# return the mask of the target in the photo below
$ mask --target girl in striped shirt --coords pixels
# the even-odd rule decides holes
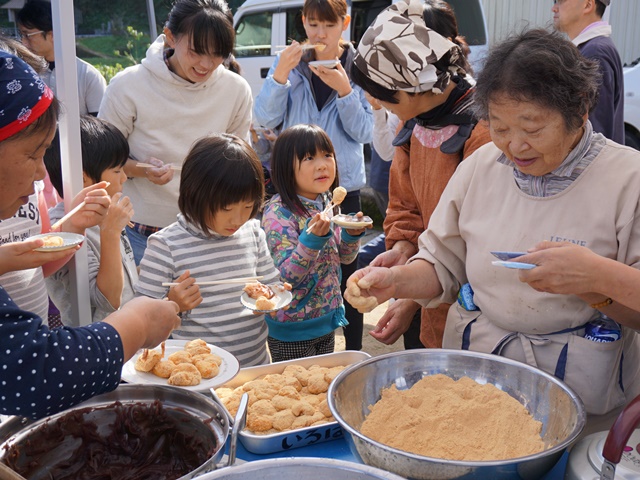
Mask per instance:
[[[167,297],[180,305],[183,320],[180,329],[173,332],[173,338],[189,340],[201,338],[234,354],[243,367],[268,363],[269,359],[266,347],[267,327],[263,315],[257,315],[240,304],[243,284],[198,286],[196,282],[255,276],[263,276],[262,282],[271,283],[280,280],[268,250],[264,233],[255,217],[262,205],[264,193],[264,178],[260,161],[248,144],[234,135],[218,134],[200,139],[194,144],[182,167],[179,195],[179,211],[177,221],[149,237],[146,251],[140,265],[140,273],[136,294],[159,298]],[[169,288],[161,286],[163,282],[174,282],[179,284]]]

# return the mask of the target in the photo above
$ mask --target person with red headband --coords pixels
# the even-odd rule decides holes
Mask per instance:
[[[140,348],[153,347],[165,339],[180,322],[177,305],[169,301],[144,298],[134,299],[101,322],[78,328],[64,327],[50,330],[39,316],[19,308],[4,288],[0,286],[0,410],[0,414],[38,418],[53,414],[98,394],[113,390],[118,385],[123,364]],[[52,92],[29,66],[16,56],[0,51],[0,220],[11,218],[34,192],[34,182],[43,178],[45,173],[43,156],[54,135],[60,107]],[[0,268],[4,271],[23,268],[40,254],[32,251],[44,244],[43,240],[36,239],[0,247]],[[104,208],[102,202],[107,193],[98,188],[99,195],[87,195],[84,216]],[[50,261],[57,260],[56,253],[49,253]]]

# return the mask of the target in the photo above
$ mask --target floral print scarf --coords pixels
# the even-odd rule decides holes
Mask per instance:
[[[400,90],[412,93],[418,93],[430,91],[436,94],[442,93],[449,83],[453,75],[459,74],[464,76],[465,72],[461,65],[462,53],[458,46],[426,26],[422,15],[423,6],[420,0],[404,0],[392,5],[380,13],[374,22],[366,31],[358,47],[354,63],[358,69],[376,83],[391,90]]]

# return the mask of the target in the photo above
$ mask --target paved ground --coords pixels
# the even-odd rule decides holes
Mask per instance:
[[[393,345],[389,346],[382,344],[368,334],[375,326],[380,318],[387,309],[387,302],[382,305],[378,306],[375,310],[364,316],[363,350],[373,356],[396,351],[403,350],[402,338]],[[345,343],[341,328],[336,331],[336,346],[335,351],[343,351],[345,347]],[[383,231],[375,229],[368,230],[362,242],[363,245],[379,235]],[[370,192],[370,187],[364,187],[361,191],[363,199],[367,199],[370,205],[375,205]],[[369,179],[368,168],[369,170],[369,162],[366,163],[367,175]]]
[[[363,350],[373,356],[396,351],[403,350],[402,338],[393,345],[389,346],[382,344],[368,334],[375,326],[380,318],[387,309],[387,303],[384,303],[372,311],[364,316]],[[345,342],[342,333],[342,329],[336,330],[336,346],[335,351],[343,351],[345,347]],[[362,242],[363,245],[379,235],[383,231],[375,229],[368,230]],[[368,186],[362,189],[362,197],[367,197],[370,189]],[[373,203],[372,199],[369,203]]]
[[[369,335],[369,332],[374,328],[377,323],[379,318],[383,315],[387,308],[387,303],[384,303],[372,311],[364,316],[363,350],[373,356],[396,351],[403,350],[402,338],[393,345],[389,346],[382,344]],[[336,330],[336,346],[335,351],[343,351],[345,346],[344,338],[341,329]]]

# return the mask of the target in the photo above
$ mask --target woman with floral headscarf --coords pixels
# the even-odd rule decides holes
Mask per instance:
[[[374,97],[388,110],[396,114],[405,124],[394,141],[397,147],[390,171],[389,204],[384,225],[387,251],[375,259],[370,265],[388,267],[403,264],[418,251],[418,237],[426,228],[432,213],[449,179],[461,161],[490,140],[485,122],[478,124],[472,110],[475,80],[471,77],[466,55],[469,49],[463,38],[459,36],[454,12],[446,2],[439,0],[428,0],[423,4],[417,0],[410,2],[398,2],[381,13],[361,40],[351,73],[353,81]],[[422,309],[420,323],[420,305],[408,298],[393,303],[370,334],[382,343],[391,344],[405,333],[405,348],[421,342],[426,347],[441,347],[448,305],[432,309]],[[420,342],[412,338],[416,336],[412,323],[419,323]]]

